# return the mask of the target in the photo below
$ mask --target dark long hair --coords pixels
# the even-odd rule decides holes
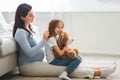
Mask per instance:
[[[25,27],[24,21],[20,18],[23,17],[25,17],[32,8],[32,6],[26,3],[23,3],[19,5],[16,10],[15,16],[15,20],[13,30],[13,36],[14,38],[17,28],[21,28],[29,32],[30,33],[30,31],[28,31]],[[32,32],[31,26],[30,28],[30,24],[29,26],[29,27]]]

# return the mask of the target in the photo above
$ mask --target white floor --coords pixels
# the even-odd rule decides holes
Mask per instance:
[[[107,65],[111,63],[116,62],[118,64],[120,64],[120,55],[113,55],[115,54],[111,55],[97,54],[86,54],[82,53],[84,54],[80,54],[82,58],[82,60],[83,60],[81,65],[86,65],[86,63],[90,64],[87,66],[99,66],[100,65],[101,67],[102,64],[106,64]],[[105,66],[106,65],[104,65],[104,66]]]
[[[120,55],[113,55],[115,54],[111,55],[103,55],[97,54],[99,55],[95,54],[89,55],[91,54],[87,55],[89,54],[81,54],[81,56],[83,60],[81,64],[81,66],[95,67],[100,67],[98,66],[102,67],[107,66],[115,62],[117,63],[117,68],[114,73],[109,76],[108,76],[106,80],[120,80],[120,74],[119,76],[120,72],[120,69],[119,71],[120,67]]]
[[[113,63],[114,62],[118,63],[117,64],[117,68],[114,73],[109,76],[105,79],[98,79],[100,78],[96,79],[92,79],[95,80],[120,80],[120,74],[119,76],[120,72],[120,69],[119,71],[120,67],[120,56],[118,55],[107,55],[93,54],[80,54],[82,58],[82,63],[79,65],[81,66],[96,67],[102,67],[107,66]],[[22,76],[18,75],[16,76],[15,76],[10,80],[21,80],[21,78],[23,78]],[[45,79],[43,79],[40,77],[39,76],[39,80],[52,80],[53,78],[54,77],[47,77],[49,78],[45,77]],[[25,77],[24,77],[25,80],[29,80],[31,78]],[[34,80],[38,80],[37,78],[33,77],[32,78],[33,80],[36,79]],[[57,78],[58,77],[54,78],[54,80],[60,80]],[[81,80],[79,79],[74,79],[74,78],[71,80]],[[80,79],[83,80],[90,80],[88,79]],[[9,79],[8,77],[7,79]]]

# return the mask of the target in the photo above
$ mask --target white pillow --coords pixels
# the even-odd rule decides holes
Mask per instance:
[[[0,35],[10,35],[11,33],[3,27],[2,26],[0,23]]]
[[[0,38],[0,57],[6,56],[7,55],[11,53],[13,53],[17,51],[17,48],[15,40],[11,37],[7,37],[9,36]]]

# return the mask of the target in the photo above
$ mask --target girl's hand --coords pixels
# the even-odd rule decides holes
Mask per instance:
[[[67,46],[66,46],[63,48],[65,52],[68,52],[72,49]]]
[[[47,30],[43,32],[43,40],[47,41],[48,39],[49,34],[48,30]]]

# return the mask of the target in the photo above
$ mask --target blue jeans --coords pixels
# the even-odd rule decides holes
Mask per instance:
[[[79,56],[78,56],[73,59],[69,59],[57,58],[53,58],[55,59],[51,62],[50,63],[50,64],[62,66],[66,66],[66,71],[69,73],[73,72],[78,66],[81,62],[82,60],[83,59]]]

